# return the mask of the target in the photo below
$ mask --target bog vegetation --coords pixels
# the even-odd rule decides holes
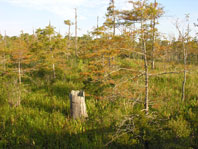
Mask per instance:
[[[106,15],[106,20],[102,26],[98,26],[88,34],[77,37],[77,9],[76,13],[76,21],[64,20],[65,25],[68,29],[68,35],[64,37],[56,32],[55,28],[50,24],[43,29],[39,28],[33,34],[29,34],[21,32],[20,36],[14,36],[0,35],[0,148],[66,148],[70,149],[85,148],[163,148],[198,148],[198,82],[198,65],[198,40],[190,34],[189,16],[185,15],[185,21],[181,23],[177,20],[174,25],[178,32],[178,38],[166,39],[157,29],[159,19],[164,13],[162,6],[155,1],[151,2],[147,0],[128,2],[134,8],[130,10],[116,10],[114,0],[110,0]],[[88,118],[73,120],[70,116],[69,94],[72,90],[83,90],[86,94],[86,99]],[[76,29],[75,36],[70,35],[70,29],[75,24]]]

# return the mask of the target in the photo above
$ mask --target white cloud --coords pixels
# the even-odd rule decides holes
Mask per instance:
[[[93,1],[87,0],[0,0],[20,7],[24,7],[33,9],[47,11],[62,17],[66,17],[69,19],[73,18],[74,14],[74,8],[84,9],[87,8],[95,8],[99,7],[108,3],[108,0],[97,0]],[[79,18],[84,18],[86,17],[81,15],[83,14],[79,14]]]
[[[48,11],[57,15],[62,16],[70,16],[73,14],[74,10],[74,8],[94,8],[96,9],[95,11],[104,7],[106,8],[108,6],[109,0],[0,0],[1,1],[2,1],[16,5],[22,7],[26,7],[35,9],[40,10]],[[127,6],[126,3],[128,0],[116,0],[116,5],[123,6],[121,7],[125,7]]]
[[[37,26],[43,26],[47,24],[43,20],[47,21],[45,20],[50,19],[55,26],[63,30],[65,30],[65,26],[62,22],[62,20],[60,24],[60,20],[69,19],[73,21],[74,21],[74,8],[78,9],[79,28],[83,29],[82,30],[81,32],[85,33],[85,30],[87,30],[91,28],[96,25],[96,17],[98,16],[100,17],[99,21],[99,25],[103,23],[106,10],[110,1],[111,0],[0,0],[0,2],[8,3],[15,6],[16,7],[28,8],[34,11],[39,10],[48,13],[43,13],[49,15],[48,19],[43,19],[39,22],[38,22],[34,20],[39,19],[39,17],[35,19],[36,18],[32,18],[34,21],[28,21],[28,19],[32,17],[30,17],[25,19],[20,19],[21,15],[16,16],[20,21],[24,21],[24,24],[18,27],[14,30],[15,29],[9,29],[5,24],[5,28],[8,30],[12,30],[13,33],[17,31],[18,32],[20,28],[25,29],[23,28],[27,28],[26,31],[30,30],[31,33],[31,29],[28,29],[27,26],[30,26],[30,28]],[[127,3],[128,0],[115,0],[116,8],[119,9],[126,9],[130,7]],[[41,17],[45,16],[47,15],[41,15]],[[56,14],[51,16],[50,17],[51,14]],[[32,22],[30,23],[28,25],[28,22]],[[31,12],[30,15],[32,15]]]
[[[40,10],[47,11],[63,17],[64,16],[66,16],[70,18],[73,16],[74,9],[73,8],[80,6],[82,3],[86,1],[87,0],[0,0],[3,1],[13,4],[17,6],[35,9]]]

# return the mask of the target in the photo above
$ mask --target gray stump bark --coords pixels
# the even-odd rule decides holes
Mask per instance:
[[[85,93],[82,91],[76,91],[72,90],[69,96],[70,98],[70,104],[71,116],[73,119],[77,119],[81,117],[88,117],[88,115],[86,109],[85,97]]]

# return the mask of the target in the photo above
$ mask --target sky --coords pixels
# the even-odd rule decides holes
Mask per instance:
[[[52,25],[56,27],[56,31],[62,33],[60,34],[66,35],[68,28],[64,23],[64,20],[69,19],[74,22],[74,8],[77,8],[78,14],[78,34],[82,35],[87,33],[87,31],[91,31],[97,23],[97,16],[99,16],[99,25],[102,25],[109,2],[109,0],[0,0],[0,33],[3,34],[5,33],[10,36],[18,36],[22,30],[26,33],[32,33],[34,29],[43,28],[48,25],[50,20]],[[185,14],[190,14],[190,21],[192,29],[191,33],[196,31],[193,28],[193,23],[197,22],[198,14],[197,5],[198,7],[198,0],[157,0],[164,8],[165,12],[164,16],[159,20],[160,24],[158,25],[159,31],[168,37],[173,36],[177,33],[176,32],[174,24],[177,18],[184,19]],[[117,9],[128,9],[129,5],[126,0],[115,0]],[[74,32],[74,25],[72,28],[72,32]]]

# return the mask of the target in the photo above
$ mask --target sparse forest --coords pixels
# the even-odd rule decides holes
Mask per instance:
[[[20,36],[8,36],[4,33],[0,34],[0,148],[11,149],[23,148],[70,149],[89,149],[102,148],[123,149],[127,148],[148,149],[198,149],[198,42],[197,36],[191,36],[192,29],[189,21],[190,15],[184,16],[184,21],[176,20],[174,25],[179,37],[168,39],[158,31],[159,20],[165,13],[162,5],[155,0],[151,1],[147,0],[129,1],[133,9],[129,10],[120,10],[116,8],[115,0],[110,0],[107,9],[104,24],[98,25],[88,33],[82,36],[78,36],[78,10],[75,8],[75,22],[68,20],[62,20],[68,30],[68,34],[64,36],[57,32],[52,23],[44,28],[38,28],[31,34],[21,32]],[[73,90],[81,90],[85,92],[87,111],[88,117],[76,119],[71,118],[69,93]],[[70,33],[75,28],[75,35]],[[196,21],[193,28],[197,28]]]

